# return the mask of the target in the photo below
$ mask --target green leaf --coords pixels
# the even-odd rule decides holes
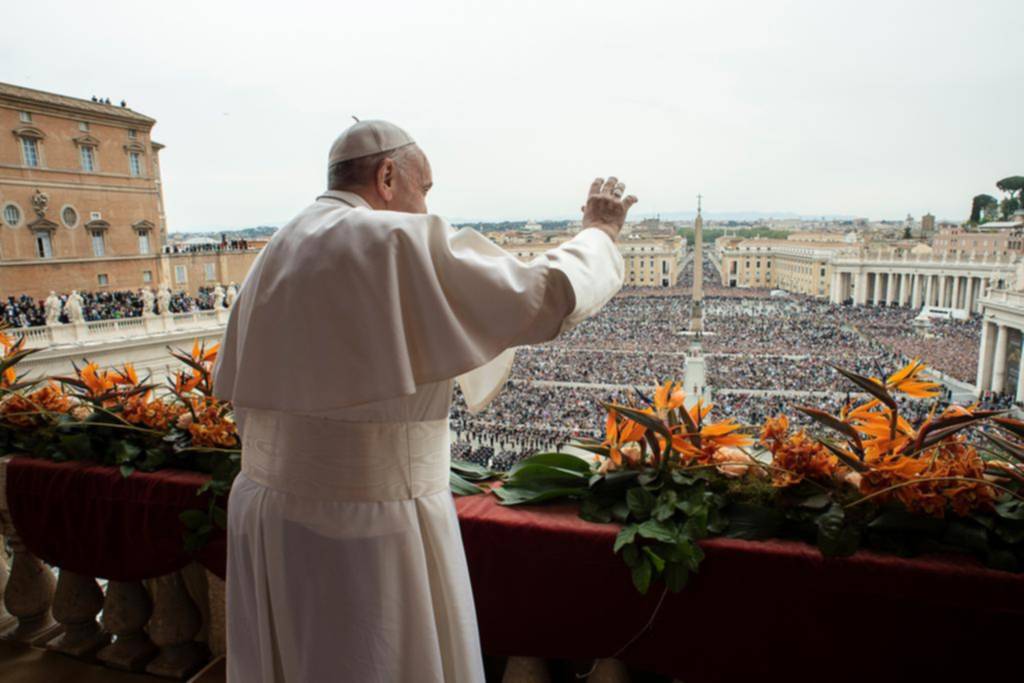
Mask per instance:
[[[586,491],[586,487],[556,487],[513,485],[507,483],[503,486],[493,489],[494,494],[499,498],[504,505],[532,504],[562,498],[572,498],[580,496]]]
[[[634,568],[639,564],[642,558],[637,543],[631,543],[624,546],[622,553],[623,559],[627,567]]]
[[[677,593],[683,589],[687,583],[689,574],[688,569],[680,563],[676,562],[672,562],[666,564],[663,574],[664,581],[670,591]]]
[[[600,501],[593,497],[584,498],[580,506],[580,517],[585,520],[600,523],[608,523],[612,521],[612,514],[610,506],[603,505]]]
[[[638,564],[632,568],[632,580],[635,587],[641,594],[646,594],[650,585],[652,577],[652,566],[650,560],[645,556],[641,556]]]
[[[654,509],[654,518],[660,521],[665,521],[671,518],[674,514],[678,496],[675,490],[670,489],[666,489],[658,496],[656,505]]]
[[[943,520],[924,515],[912,513],[901,507],[894,507],[884,509],[868,523],[867,527],[873,530],[909,532],[935,534],[941,532],[945,524]]]
[[[179,518],[186,527],[191,530],[195,530],[207,523],[208,517],[205,511],[197,509],[186,510],[179,514]]]
[[[478,464],[458,459],[451,459],[450,468],[456,472],[464,479],[468,481],[483,481],[495,478],[495,473]]]
[[[857,550],[860,540],[860,532],[858,528],[846,523],[844,509],[837,503],[833,503],[827,511],[817,517],[816,524],[818,529],[817,543],[823,554],[827,556],[846,556],[851,555]]]
[[[114,453],[115,461],[120,464],[133,463],[142,451],[140,447],[126,440],[119,440],[114,448]]]
[[[798,507],[814,510],[822,510],[832,502],[829,493],[816,493],[816,494],[806,497],[798,503]]]
[[[776,509],[748,503],[737,502],[730,505],[724,511],[728,517],[729,525],[725,534],[727,537],[751,540],[770,538],[777,535],[784,518],[781,512]]]
[[[622,529],[617,536],[613,548],[613,552],[617,554],[623,546],[633,543],[636,537],[638,529],[638,525],[634,524],[630,524]]]
[[[584,476],[590,474],[590,466],[588,462],[575,455],[557,452],[549,452],[536,454],[524,459],[515,465],[508,473],[508,477],[514,477],[520,470],[528,468],[533,465],[542,465],[571,471]]]
[[[618,500],[612,505],[611,512],[614,520],[620,523],[624,523],[628,520],[629,512],[628,506],[624,501]]]
[[[1012,497],[1011,499],[1001,501],[996,503],[994,507],[996,514],[1003,519],[1014,520],[1024,520],[1024,502]]]
[[[660,522],[655,519],[650,519],[639,525],[638,530],[639,535],[645,538],[672,544],[677,543],[677,536],[673,529],[664,523]]]
[[[655,500],[653,495],[646,489],[642,487],[636,487],[629,490],[626,497],[627,504],[632,514],[637,518],[642,520],[650,516]]]
[[[130,465],[120,465],[120,472],[122,477],[126,478],[135,472],[135,468]]]
[[[656,553],[653,549],[648,546],[643,547],[643,551],[650,560],[656,573],[661,573],[665,566],[665,560]]]
[[[949,521],[946,528],[946,532],[942,540],[945,543],[969,550],[985,552],[988,548],[988,536],[985,529],[972,522],[954,519]]]
[[[213,506],[211,515],[214,525],[219,529],[223,530],[227,528],[227,512],[224,508],[217,506]]]
[[[483,491],[477,486],[468,481],[455,471],[451,469],[449,476],[450,487],[453,494],[462,496],[479,494]]]

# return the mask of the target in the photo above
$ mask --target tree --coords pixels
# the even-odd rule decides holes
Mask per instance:
[[[973,197],[970,219],[971,224],[976,224],[981,223],[983,218],[990,219],[989,213],[993,207],[998,207],[998,202],[995,197],[987,194],[980,194]]]
[[[1008,195],[1003,200],[1000,206],[1003,219],[1007,219],[1024,204],[1024,176],[1010,176],[999,180],[996,184],[997,188]]]

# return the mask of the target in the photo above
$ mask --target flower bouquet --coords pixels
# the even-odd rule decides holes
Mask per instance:
[[[837,416],[805,405],[795,408],[813,421],[814,428],[794,430],[785,414],[768,419],[756,434],[731,420],[713,421],[711,405],[699,400],[688,403],[679,383],[667,381],[649,397],[638,391],[632,405],[607,403],[604,440],[580,440],[576,446],[595,455],[592,463],[567,453],[539,453],[515,466],[495,493],[507,506],[567,498],[578,500],[583,519],[622,525],[613,547],[630,569],[635,587],[643,593],[659,578],[672,592],[683,588],[704,557],[697,541],[715,535],[746,539],[789,538],[815,543],[825,555],[848,555],[863,547],[907,555],[939,551],[971,552],[993,567],[1016,571],[1024,569],[1024,442],[1024,423],[970,407],[935,408],[918,426],[901,417],[897,394],[916,400],[936,397],[938,385],[923,379],[924,364],[916,360],[882,380],[835,368],[860,390],[861,400],[847,402]],[[967,438],[972,429],[988,448]],[[989,431],[974,430],[984,423]]]

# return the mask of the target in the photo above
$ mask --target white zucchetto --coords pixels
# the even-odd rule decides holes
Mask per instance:
[[[411,136],[398,126],[382,120],[366,120],[357,122],[345,130],[333,143],[329,154],[328,165],[360,158],[397,149],[415,143]]]

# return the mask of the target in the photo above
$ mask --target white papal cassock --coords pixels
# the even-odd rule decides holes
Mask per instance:
[[[473,230],[454,230],[439,217],[373,210],[355,193],[327,192],[278,233],[258,256],[234,304],[215,372],[216,395],[234,402],[243,442],[242,469],[229,497],[227,594],[228,680],[234,683],[350,681],[354,683],[482,683],[484,676],[472,593],[449,483],[449,412],[454,382],[458,380],[472,411],[482,409],[506,383],[516,346],[548,340],[600,309],[622,285],[624,262],[607,234],[590,228],[531,262],[524,264]]]

